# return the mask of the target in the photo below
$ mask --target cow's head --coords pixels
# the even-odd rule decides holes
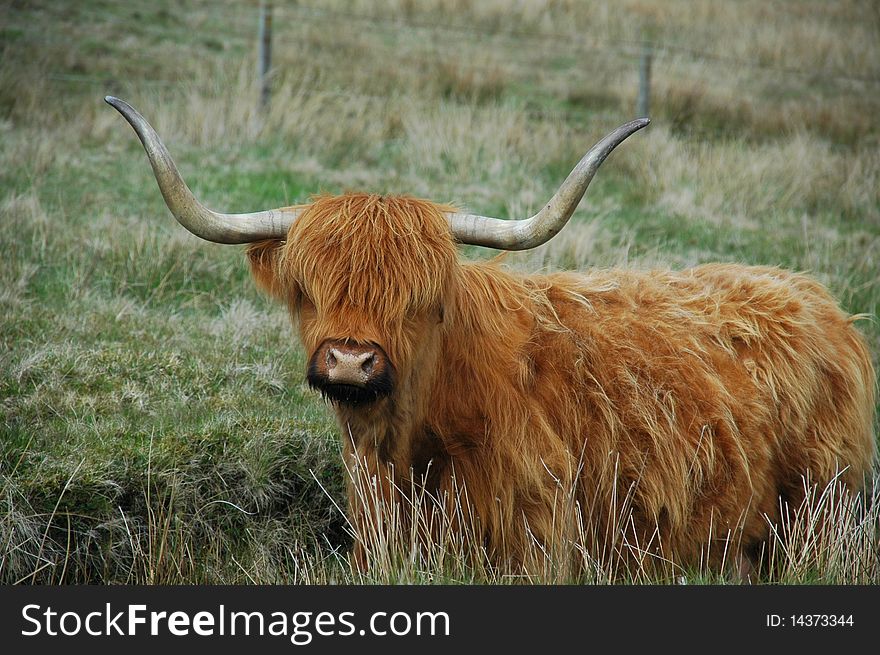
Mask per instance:
[[[522,250],[540,245],[559,232],[571,216],[599,166],[619,143],[649,122],[643,118],[624,124],[596,144],[579,162],[550,201],[534,216],[521,220],[505,220],[457,212],[453,208],[411,198],[356,194],[317,198],[307,205],[230,215],[208,210],[194,197],[182,179],[167,149],[144,118],[125,102],[110,96],[104,99],[129,121],[144,146],[166,204],[180,223],[199,237],[219,243],[252,243],[248,253],[254,277],[262,287],[288,304],[308,355],[307,381],[330,399],[346,407],[371,411],[404,388],[416,388],[423,377],[417,373],[433,368],[439,355],[437,334],[444,329],[445,312],[457,287],[456,242],[509,250]]]
[[[436,333],[443,328],[444,312],[456,287],[456,248],[442,207],[418,199],[359,194],[348,194],[336,197],[318,197],[302,210],[284,241],[270,240],[252,245],[248,252],[254,277],[261,286],[287,303],[308,356],[307,377],[310,384],[336,403],[361,406],[391,395],[398,386],[410,386],[416,373],[433,368],[437,352],[425,345],[437,342]]]

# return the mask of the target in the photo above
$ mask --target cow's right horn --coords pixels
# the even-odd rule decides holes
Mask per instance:
[[[149,123],[133,108],[126,102],[112,96],[106,96],[105,101],[121,113],[134,129],[143,145],[149,159],[161,192],[169,209],[181,225],[197,236],[212,242],[228,244],[246,243],[269,239],[286,239],[288,230],[299,214],[299,210],[282,208],[242,214],[223,214],[208,209],[196,199],[182,178],[169,152]]]
[[[566,225],[599,167],[612,150],[633,133],[649,124],[648,118],[634,120],[619,127],[593,146],[575,167],[557,191],[541,210],[530,218],[518,220],[508,220],[462,213],[446,213],[455,240],[463,243],[507,250],[522,250],[537,247],[556,235]]]

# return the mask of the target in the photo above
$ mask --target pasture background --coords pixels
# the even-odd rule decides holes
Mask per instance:
[[[848,311],[871,316],[860,323],[876,359],[880,346],[876,317],[880,290],[880,11],[876,2],[670,0],[566,1],[463,0],[275,3],[272,105],[264,116],[257,111],[256,44],[258,10],[255,2],[0,1],[0,580],[56,582],[221,582],[478,581],[482,578],[393,567],[357,579],[344,561],[347,543],[337,431],[326,406],[304,385],[304,361],[283,308],[258,294],[249,278],[241,248],[207,244],[184,232],[167,212],[135,134],[101,98],[110,92],[134,104],[159,131],[197,197],[223,211],[244,211],[304,202],[312,192],[354,190],[419,195],[488,215],[522,216],[540,207],[590,144],[634,115],[640,42],[655,43],[651,127],[628,140],[604,165],[568,228],[542,249],[507,257],[507,265],[525,270],[611,266],[686,266],[713,260],[775,265],[809,271],[830,287]],[[880,582],[876,569],[859,579],[848,569],[820,570],[808,563],[780,578],[783,582]],[[489,257],[493,252],[467,247],[464,256]]]

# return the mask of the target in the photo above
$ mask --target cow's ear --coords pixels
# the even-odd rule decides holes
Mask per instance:
[[[285,292],[279,279],[278,272],[278,262],[282,247],[284,242],[279,240],[268,240],[252,244],[247,250],[247,254],[252,274],[258,287],[278,299],[284,299]]]

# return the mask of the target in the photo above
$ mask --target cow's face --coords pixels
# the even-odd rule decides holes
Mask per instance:
[[[448,208],[409,198],[353,194],[316,199],[292,226],[286,242],[270,241],[250,247],[249,256],[254,276],[263,287],[287,302],[308,357],[307,380],[330,400],[346,407],[374,411],[376,406],[408,389],[417,391],[435,370],[446,312],[455,289],[456,252],[443,211]]]

